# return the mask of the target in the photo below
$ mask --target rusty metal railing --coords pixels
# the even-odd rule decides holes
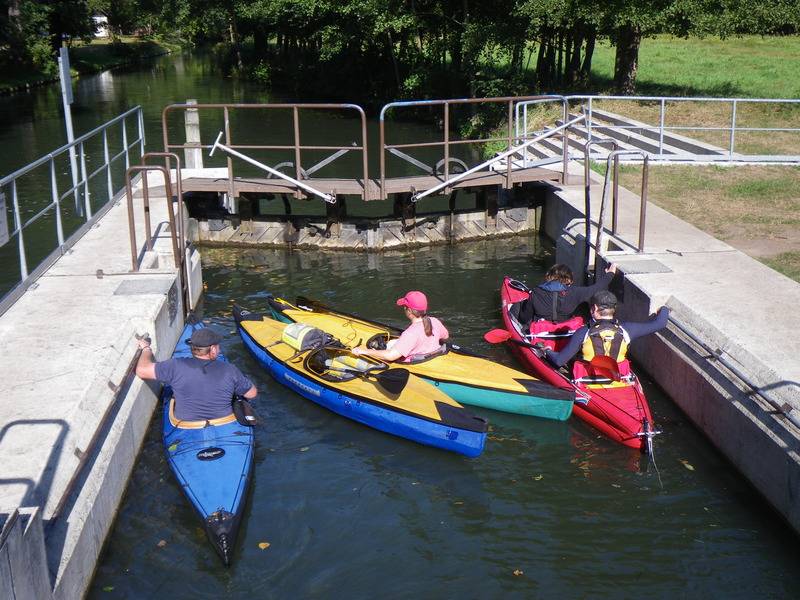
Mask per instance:
[[[505,141],[508,148],[512,148],[518,137],[514,132],[515,114],[515,107],[517,103],[529,101],[561,98],[561,96],[538,96],[479,98],[395,102],[387,104],[381,110],[379,120],[380,150],[380,177],[381,199],[386,199],[386,153],[400,149],[434,147],[441,147],[443,151],[443,170],[442,175],[445,181],[449,178],[449,165],[452,146],[459,145]],[[441,106],[443,111],[443,141],[399,144],[386,144],[386,114],[390,109],[417,107],[424,106]],[[476,104],[488,104],[507,103],[507,135],[503,137],[494,137],[454,140],[450,139],[450,128],[451,107],[455,105]],[[510,154],[507,158],[506,171],[506,187],[511,187],[512,158]]]
[[[248,150],[289,151],[293,152],[294,179],[303,180],[306,174],[313,169],[305,170],[302,165],[302,151],[334,151],[335,158],[329,157],[321,162],[327,164],[347,152],[356,151],[361,153],[361,163],[364,188],[363,197],[366,201],[369,182],[368,172],[366,115],[360,106],[353,104],[312,103],[272,104],[171,104],[162,110],[162,130],[164,151],[212,149],[213,143],[174,143],[169,140],[168,120],[171,112],[195,110],[201,111],[218,110],[223,111],[224,127],[224,143],[226,147],[236,150]],[[293,137],[293,144],[237,144],[232,138],[230,123],[231,110],[255,110],[290,110],[292,115]],[[317,145],[303,144],[301,138],[300,119],[301,111],[318,110],[354,111],[359,115],[360,121],[361,139],[360,144],[342,146],[332,145]],[[233,160],[230,154],[227,158],[229,194],[234,197],[234,178]],[[299,197],[299,188],[296,193]]]

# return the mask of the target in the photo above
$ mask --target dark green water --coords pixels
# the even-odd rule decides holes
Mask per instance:
[[[657,422],[665,431],[656,441],[657,469],[639,464],[640,456],[603,438],[578,421],[560,423],[488,412],[492,433],[482,457],[471,460],[382,434],[333,414],[275,384],[246,352],[234,330],[229,308],[234,300],[257,311],[269,290],[290,299],[301,293],[379,320],[402,322],[393,300],[410,289],[423,289],[457,341],[513,365],[505,349],[486,345],[481,334],[499,324],[497,288],[504,273],[536,281],[552,258],[550,249],[533,236],[377,255],[274,251],[204,250],[206,293],[201,313],[224,336],[224,352],[254,380],[261,391],[256,406],[266,422],[258,431],[253,484],[233,567],[222,567],[164,461],[157,418],[152,423],[89,594],[90,598],[393,598],[618,597],[799,598],[798,539],[655,386],[646,385]],[[160,112],[163,105],[193,97],[201,101],[262,102],[280,100],[253,86],[220,78],[204,57],[165,57],[146,66],[83,79],[76,86],[75,130],[79,135],[136,103],[144,106],[149,150],[161,150]],[[7,173],[64,143],[57,88],[44,88],[23,96],[0,99],[0,172]],[[320,137],[339,138],[353,129],[350,121],[317,120]],[[404,123],[399,136],[415,137],[426,128]]]
[[[154,420],[93,585],[91,597],[248,598],[499,597],[648,597],[789,598],[800,594],[800,573],[794,552],[798,540],[753,491],[653,385],[646,386],[656,420],[665,432],[656,442],[657,473],[652,465],[643,472],[639,454],[606,440],[578,421],[561,423],[484,411],[492,426],[484,455],[470,460],[373,431],[320,408],[274,382],[249,355],[235,332],[230,310],[233,300],[253,310],[263,306],[267,291],[292,298],[301,293],[379,320],[402,322],[393,300],[411,288],[426,290],[434,313],[442,317],[459,342],[513,364],[505,349],[486,345],[481,334],[499,323],[497,288],[503,274],[514,273],[536,281],[551,251],[532,236],[378,256],[308,252],[213,250],[204,251],[205,319],[225,335],[224,350],[260,387],[257,405],[266,422],[258,431],[254,483],[233,568],[223,569],[164,462],[158,422]]]

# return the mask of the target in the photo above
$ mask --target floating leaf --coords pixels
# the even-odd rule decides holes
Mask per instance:
[[[611,484],[612,486],[613,487],[617,488],[621,488],[621,485],[617,484],[613,483],[615,484]]]
[[[680,460],[680,461],[686,469],[691,470],[689,471],[694,471],[695,469],[688,461],[684,460]]]
[[[164,548],[167,544],[166,540],[161,539],[157,544],[158,547],[160,548]]]
[[[462,501],[454,501],[454,504],[457,505],[462,505],[465,503]]]
[[[543,479],[543,475],[541,474],[537,475],[532,477],[532,478],[537,481]]]
[[[520,576],[524,574],[524,571],[523,571],[519,569],[516,569],[513,571],[513,575],[516,576]]]
[[[178,447],[178,443],[172,443],[168,448],[168,449],[170,452],[174,452],[176,451]]]
[[[270,545],[270,544],[271,543],[263,541],[265,542],[260,542],[258,543],[258,547],[263,550],[267,549]]]
[[[102,591],[106,592],[110,592],[114,590],[114,586],[106,586],[102,588]]]
[[[305,452],[309,450],[310,448],[307,446],[300,448],[300,452]]]

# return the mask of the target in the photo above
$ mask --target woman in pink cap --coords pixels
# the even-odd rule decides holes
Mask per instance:
[[[386,361],[396,361],[401,359],[407,363],[417,357],[433,354],[441,349],[442,342],[449,338],[449,333],[439,319],[425,315],[429,304],[426,295],[419,291],[409,291],[406,295],[396,301],[396,305],[404,307],[405,315],[412,322],[396,340],[391,340],[385,350],[370,349],[363,345],[353,349],[353,353],[357,355],[365,354]]]

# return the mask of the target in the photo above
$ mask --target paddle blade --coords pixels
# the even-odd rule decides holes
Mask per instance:
[[[619,366],[616,360],[609,356],[603,355],[599,355],[592,358],[590,362],[592,368],[600,375],[606,376],[615,381],[619,381],[621,377],[619,370]]]
[[[512,337],[510,332],[506,330],[502,329],[493,329],[484,334],[484,339],[488,342],[492,344],[502,343],[508,341]]]
[[[400,368],[394,368],[374,374],[378,384],[390,394],[395,395],[399,395],[407,384],[410,374],[408,370]]]

